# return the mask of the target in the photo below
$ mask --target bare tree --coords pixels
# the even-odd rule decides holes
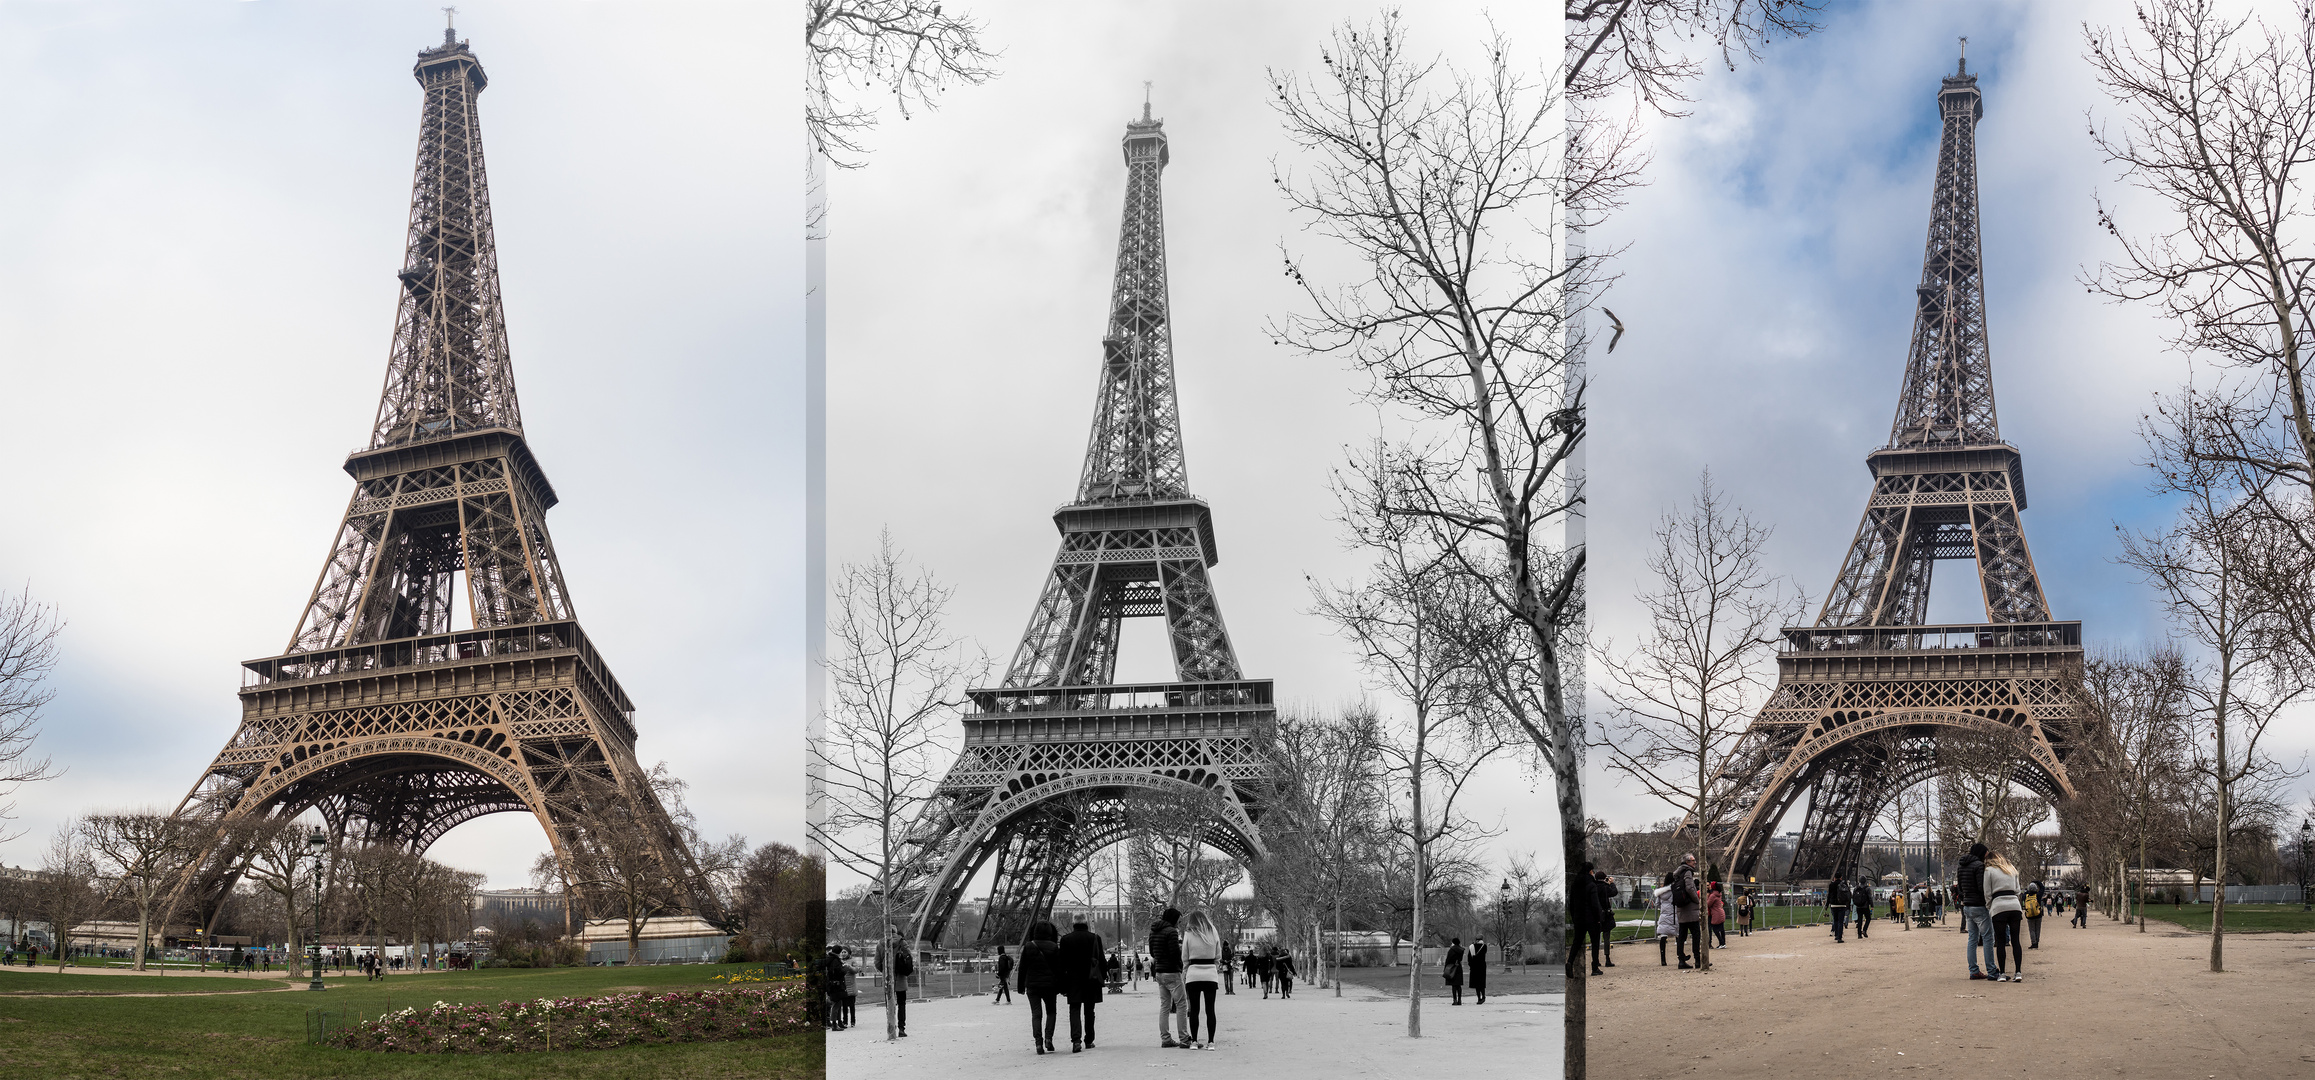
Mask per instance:
[[[1329,919],[1339,940],[1346,911],[1360,911],[1372,900],[1358,895],[1376,887],[1372,856],[1383,840],[1383,777],[1375,754],[1377,714],[1365,704],[1346,709],[1338,719],[1290,713],[1280,716],[1272,752],[1280,775],[1290,778],[1282,798],[1263,821],[1273,854],[1269,892],[1298,891],[1308,896],[1314,909]],[[1339,976],[1333,980],[1336,997],[1343,995]]]
[[[942,0],[808,0],[806,7],[806,123],[813,151],[840,169],[864,165],[865,137],[877,124],[877,109],[849,96],[858,90],[887,93],[904,119],[937,106],[939,95],[952,85],[977,85],[994,76],[996,55],[982,46],[983,23],[966,14],[944,10]]]
[[[1134,829],[1126,844],[1134,905],[1141,909],[1210,908],[1221,893],[1244,878],[1244,869],[1234,860],[1221,856],[1210,842],[1228,821],[1226,798],[1214,790],[1186,791],[1172,788],[1136,794],[1130,806]]]
[[[698,894],[685,867],[670,861],[683,855],[681,835],[668,836],[653,816],[638,811],[638,804],[647,800],[678,802],[676,790],[668,789],[664,801],[656,791],[624,791],[615,781],[574,772],[565,810],[576,842],[569,844],[570,863],[562,868],[570,893],[584,902],[593,918],[618,922],[626,927],[629,964],[640,959],[640,938],[649,919],[683,909]],[[671,777],[663,766],[650,774],[649,783],[661,784]]]
[[[59,972],[63,970],[70,954],[70,931],[91,919],[100,909],[103,897],[96,884],[99,869],[87,842],[85,822],[75,820],[59,826],[44,853],[33,903],[34,910],[50,927]]]
[[[2142,933],[2146,930],[2143,914],[2148,851],[2158,830],[2175,816],[2174,809],[2189,767],[2187,746],[2191,738],[2185,700],[2188,672],[2184,657],[2172,647],[2142,654],[2103,650],[2087,656],[2075,694],[2091,715],[2078,751],[2084,809],[2102,814],[2127,850],[2134,850],[2139,871],[2136,919]]]
[[[869,561],[841,566],[834,581],[833,645],[827,666],[834,706],[824,737],[809,749],[820,778],[821,807],[811,834],[834,860],[870,881],[883,941],[897,934],[895,894],[912,853],[904,843],[906,828],[919,818],[953,755],[943,739],[942,721],[963,704],[965,689],[987,665],[945,626],[945,609],[954,591],[908,562],[886,531]],[[887,1040],[898,1040],[896,1003],[887,995]]]
[[[0,594],[0,843],[23,835],[6,831],[5,823],[13,818],[14,803],[5,799],[21,784],[49,779],[56,775],[48,759],[31,757],[42,708],[53,698],[54,691],[45,682],[57,659],[57,645],[64,624],[53,606],[33,601],[28,587],[13,596]]]
[[[83,819],[83,835],[90,853],[111,895],[132,905],[137,913],[138,936],[134,968],[145,970],[156,911],[165,923],[169,913],[159,910],[195,852],[195,839],[188,823],[164,812],[146,810],[93,816]]]
[[[1644,791],[1675,809],[1692,828],[1692,844],[1699,868],[1709,865],[1707,847],[1720,825],[1742,809],[1728,802],[1729,787],[1712,783],[1749,724],[1751,711],[1773,686],[1773,649],[1780,628],[1805,614],[1806,597],[1764,569],[1763,552],[1771,531],[1725,500],[1705,472],[1685,514],[1664,516],[1655,530],[1646,563],[1655,582],[1637,598],[1649,617],[1649,630],[1632,652],[1618,656],[1612,642],[1603,642],[1594,655],[1605,677],[1601,690],[1612,717],[1595,746],[1608,751],[1610,768],[1634,778]],[[1699,942],[1699,968],[1710,968],[1709,949]]]
[[[1407,797],[1402,809],[1393,797],[1389,826],[1405,840],[1413,861],[1408,886],[1413,902],[1411,933],[1419,948],[1410,970],[1408,1035],[1420,1038],[1420,979],[1425,897],[1432,891],[1434,845],[1475,835],[1471,823],[1456,816],[1453,804],[1477,766],[1508,745],[1495,729],[1495,715],[1479,653],[1470,646],[1477,628],[1501,622],[1493,601],[1476,581],[1458,571],[1451,554],[1430,544],[1433,534],[1422,519],[1390,512],[1394,500],[1387,473],[1367,470],[1360,477],[1371,485],[1364,490],[1341,484],[1342,520],[1353,542],[1375,555],[1366,581],[1313,588],[1316,612],[1351,642],[1375,687],[1405,705],[1407,712],[1382,711],[1371,726],[1372,751],[1390,785]]]
[[[318,884],[307,861],[312,857],[306,826],[290,818],[252,819],[242,822],[243,877],[277,899],[286,922],[289,955],[285,966],[291,978],[302,978],[304,973],[304,952],[300,945],[304,928],[312,924],[312,906]]]
[[[1816,30],[1814,0],[1564,0],[1564,14],[1568,33],[1564,83],[1578,100],[1594,100],[1625,91],[1665,114],[1680,115],[1676,106],[1688,100],[1685,84],[1702,74],[1702,66],[1689,51],[1700,38],[1711,42],[1731,69],[1739,56],[1757,60],[1760,47],[1781,36],[1800,37]]]
[[[2207,753],[2196,739],[2196,768],[2210,781],[2213,794],[2214,874],[2221,885],[2213,911],[2211,970],[2223,971],[2226,839],[2237,823],[2228,801],[2238,786],[2250,788],[2283,772],[2259,746],[2274,718],[2309,689],[2296,665],[2278,662],[2270,648],[2275,611],[2265,603],[2274,592],[2257,586],[2252,571],[2262,554],[2285,542],[2272,519],[2250,512],[2249,504],[2222,505],[2209,487],[2192,490],[2172,529],[2160,536],[2124,533],[2122,558],[2159,591],[2173,626],[2200,647],[2205,661],[2192,666],[2183,690],[2193,719],[2213,740]]]
[[[2166,212],[2163,224],[2144,236],[2127,233],[2118,211],[2100,201],[2097,218],[2121,247],[2121,256],[2087,279],[2091,287],[2116,300],[2151,303],[2178,325],[2177,347],[2253,373],[2270,390],[2254,394],[2224,391],[2185,399],[2177,430],[2187,462],[2220,468],[2256,496],[2278,481],[2315,495],[2315,417],[2310,414],[2306,361],[2315,288],[2315,250],[2304,222],[2315,209],[2307,187],[2315,162],[2315,8],[2298,3],[2288,26],[2272,27],[2254,17],[2226,18],[2213,0],[2150,0],[2139,5],[2136,31],[2084,27],[2091,66],[2107,96],[2126,111],[2122,128],[2091,128],[2097,147],[2131,184],[2149,193]]]

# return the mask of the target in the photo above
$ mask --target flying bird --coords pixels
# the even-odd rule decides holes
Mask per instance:
[[[1611,309],[1602,308],[1603,311],[1610,320],[1614,327],[1614,332],[1608,345],[1607,352],[1612,354],[1617,343],[1625,331],[1624,325]]]

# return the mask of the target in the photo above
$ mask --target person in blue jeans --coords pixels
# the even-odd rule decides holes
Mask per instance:
[[[1958,868],[1956,889],[1963,916],[1966,935],[1965,951],[1972,980],[1989,979],[1988,971],[1996,966],[1993,954],[1994,936],[1983,885],[1987,847],[1982,843],[1974,843]]]

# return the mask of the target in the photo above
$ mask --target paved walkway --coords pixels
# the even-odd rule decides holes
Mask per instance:
[[[1216,1051],[1164,1050],[1158,1046],[1156,992],[1147,982],[1140,990],[1110,995],[1098,1008],[1098,1049],[1074,1055],[1069,1052],[1066,1003],[1054,1031],[1060,1054],[1038,1057],[1028,1037],[1029,1006],[1023,997],[998,1006],[987,996],[910,1003],[909,1038],[886,1042],[880,1014],[861,1002],[861,1027],[828,1035],[830,1076],[996,1077],[1039,1067],[1077,1075],[1158,1069],[1269,1080],[1556,1075],[1561,1022],[1558,994],[1491,995],[1487,1005],[1455,1007],[1426,997],[1422,1010],[1424,1038],[1406,1037],[1407,1002],[1346,984],[1343,995],[1301,984],[1291,1000],[1241,992],[1218,998],[1222,1034]]]
[[[2071,929],[2055,916],[2044,920],[2041,949],[2025,952],[2024,983],[1971,981],[1955,926],[1909,931],[1877,919],[1870,938],[1835,945],[1825,926],[1732,936],[1709,974],[1659,967],[1653,945],[1617,948],[1618,967],[1589,983],[1591,1074],[1623,1080],[1672,1077],[1769,1078],[1935,1073],[1943,1075],[2204,1078],[2315,1077],[2315,934],[2232,934],[2226,939],[2227,973],[2208,971],[2209,937],[2155,921],[2147,932],[2093,914],[2088,929]]]

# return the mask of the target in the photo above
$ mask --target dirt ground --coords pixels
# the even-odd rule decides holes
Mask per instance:
[[[2315,1076],[2315,933],[2228,935],[2225,974],[2208,971],[2209,937],[2156,921],[2144,932],[2094,914],[2087,929],[2071,929],[2056,917],[2044,919],[2041,949],[2025,952],[2024,983],[1970,981],[1957,917],[1945,927],[1911,930],[1877,919],[1869,938],[1836,945],[1824,926],[1774,930],[1730,940],[1709,974],[1659,966],[1654,944],[1617,948],[1617,967],[1589,983],[1591,1073],[1620,1080],[1702,1075],[1724,1078],[1873,1075],[1933,1070],[1953,1074],[2268,1080]]]

